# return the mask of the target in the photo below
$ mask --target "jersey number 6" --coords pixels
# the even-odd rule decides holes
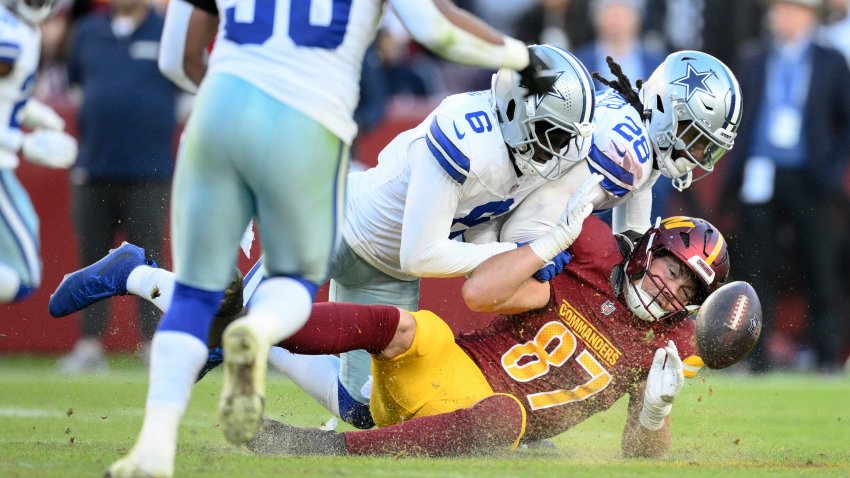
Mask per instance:
[[[291,0],[290,5],[288,32],[293,43],[299,46],[332,49],[337,48],[343,41],[348,23],[352,0]],[[262,44],[271,37],[274,31],[277,0],[237,0],[235,5],[225,10],[225,38],[239,44]]]

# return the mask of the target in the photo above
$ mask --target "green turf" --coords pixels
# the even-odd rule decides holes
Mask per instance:
[[[231,477],[335,476],[430,477],[480,476],[526,477],[691,476],[850,476],[850,377],[826,378],[814,375],[772,375],[759,379],[716,374],[690,381],[673,408],[673,446],[667,457],[659,460],[621,459],[618,444],[625,413],[625,401],[555,439],[556,449],[519,451],[499,458],[449,459],[375,458],[289,458],[257,457],[226,443],[215,423],[215,409],[222,374],[217,370],[195,388],[192,401],[182,424],[176,468],[176,476]],[[65,378],[56,373],[53,359],[0,356],[0,477],[72,477],[97,476],[132,445],[141,424],[147,373],[131,358],[112,359],[110,374],[100,377]],[[269,384],[268,415],[293,424],[318,426],[330,416],[286,380],[275,376]]]

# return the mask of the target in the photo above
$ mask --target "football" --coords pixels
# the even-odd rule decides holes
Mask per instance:
[[[748,282],[736,281],[722,286],[708,296],[698,311],[696,317],[695,334],[698,352],[706,365],[713,369],[725,368],[745,358],[757,343],[762,329],[762,311],[759,299],[754,289]]]

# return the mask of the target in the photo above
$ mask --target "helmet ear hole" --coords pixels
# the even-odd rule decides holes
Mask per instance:
[[[664,107],[663,102],[660,95],[656,95],[656,108],[660,113],[664,113]]]
[[[513,121],[515,111],[516,107],[516,103],[514,99],[511,99],[508,103],[506,112],[505,112],[508,121]]]
[[[690,247],[690,235],[686,232],[680,232],[680,237],[685,247]]]

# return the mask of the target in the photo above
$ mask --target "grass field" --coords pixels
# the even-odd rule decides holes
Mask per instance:
[[[673,420],[674,445],[666,458],[658,460],[621,459],[618,445],[625,414],[625,401],[555,439],[556,449],[523,450],[497,458],[441,459],[393,458],[258,457],[226,443],[215,422],[215,407],[221,382],[221,371],[214,371],[196,387],[182,426],[176,468],[176,476],[231,477],[335,476],[358,477],[434,477],[677,476],[850,476],[850,379],[802,375],[770,375],[763,378],[745,378],[716,373],[690,381],[674,406]],[[98,476],[133,443],[141,423],[147,375],[135,359],[113,358],[109,375],[97,377],[65,378],[55,372],[53,358],[0,357],[0,477],[75,477]],[[293,424],[318,426],[330,416],[284,378],[274,377],[269,386],[267,415]]]

